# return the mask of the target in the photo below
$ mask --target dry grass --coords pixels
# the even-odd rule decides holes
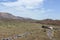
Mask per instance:
[[[7,21],[8,22],[4,21],[1,21],[0,23],[0,40],[1,40],[1,38],[12,37],[17,34],[22,34],[26,32],[30,32],[32,33],[28,35],[28,34],[24,37],[18,38],[13,40],[50,40],[46,34],[46,31],[45,33],[41,27],[41,24],[33,23],[26,22],[22,22],[10,21],[11,22]],[[58,40],[60,40],[60,31],[55,31],[55,38]]]

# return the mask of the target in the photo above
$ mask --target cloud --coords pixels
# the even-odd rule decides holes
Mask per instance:
[[[47,15],[50,11],[51,13],[51,9],[47,9],[43,8],[43,5],[45,0],[18,0],[14,2],[11,2],[12,0],[9,2],[1,2],[0,4],[1,8],[0,6],[0,11],[9,12],[15,15],[23,17],[27,17],[36,19],[41,18],[43,17],[41,16],[45,17],[45,14],[47,17],[46,13]]]
[[[0,3],[7,2],[14,2],[18,0],[0,0]]]
[[[17,7],[23,7],[27,9],[34,9],[42,6],[42,5],[44,1],[45,0],[18,0],[14,2],[9,2],[1,3],[7,6],[14,7],[12,6]]]
[[[42,10],[42,6],[45,0],[18,0],[14,2],[4,2],[4,3],[0,3],[6,7],[8,7],[8,9],[12,10],[11,9],[14,9],[12,11],[20,12],[20,13],[23,12],[23,13],[27,14],[28,11],[28,14],[32,13],[31,14],[36,12],[37,13],[37,12],[41,12],[42,13],[44,10]],[[41,12],[42,11],[42,12]]]
[[[33,13],[39,13],[37,14],[41,13],[39,14],[44,13],[51,11],[49,10],[51,9],[47,9],[47,10],[43,8],[43,5],[45,0],[18,0],[14,2],[6,2],[0,3],[1,5],[5,5],[3,6],[9,8],[7,9],[11,11],[12,8],[12,11],[19,12],[25,12],[27,15],[27,12],[32,14]],[[13,0],[9,0],[11,1]],[[6,0],[6,1],[7,1],[8,0]]]

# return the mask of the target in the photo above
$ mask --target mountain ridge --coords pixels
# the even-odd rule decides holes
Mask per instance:
[[[5,21],[9,20],[13,21],[11,19],[24,22],[28,22],[37,23],[50,25],[60,25],[60,20],[47,19],[40,20],[36,20],[31,18],[26,18],[18,16],[15,16],[9,13],[5,12],[0,12],[0,21],[2,19],[3,20],[7,20]]]
[[[12,19],[17,20],[24,21],[28,22],[26,21],[34,21],[34,19],[30,18],[26,18],[18,16],[15,16],[9,13],[5,12],[0,12],[0,19]]]

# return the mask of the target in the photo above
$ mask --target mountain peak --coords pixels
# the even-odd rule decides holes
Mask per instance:
[[[16,19],[16,16],[12,15],[12,14],[5,12],[0,12],[0,18],[7,18]]]
[[[6,18],[9,19],[18,19],[24,21],[22,20],[26,21],[30,21],[34,20],[30,18],[18,17],[20,16],[15,16],[9,13],[5,12],[0,12],[0,19],[3,19],[1,18],[6,19]]]
[[[0,16],[1,16],[12,15],[6,12],[0,12]]]

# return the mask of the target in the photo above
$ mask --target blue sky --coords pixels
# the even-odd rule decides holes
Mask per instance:
[[[53,19],[60,19],[60,7],[59,3],[60,5],[60,0],[0,0],[0,12],[7,12],[17,16],[25,17],[29,18],[38,19],[38,20],[43,19],[48,19],[46,18]]]

